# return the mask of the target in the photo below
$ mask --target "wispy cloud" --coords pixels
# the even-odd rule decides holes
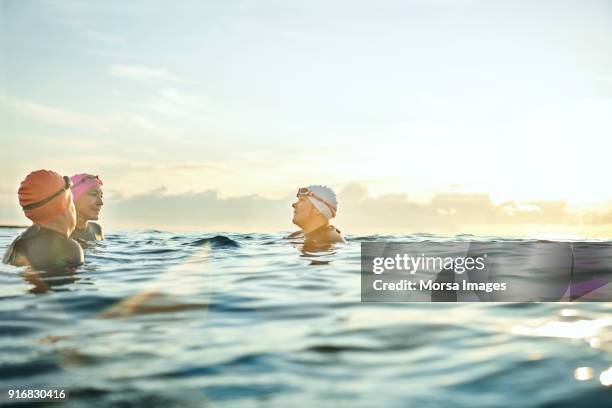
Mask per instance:
[[[83,128],[92,129],[100,131],[109,130],[106,121],[98,117],[49,106],[28,101],[19,100],[14,98],[5,98],[4,101],[10,107],[14,109],[17,113],[42,122],[64,127],[75,128]]]
[[[122,78],[131,79],[147,82],[166,82],[188,84],[196,84],[195,82],[189,81],[181,78],[164,69],[153,68],[140,65],[112,65],[110,68],[111,75]]]
[[[84,129],[89,131],[104,132],[109,132],[133,129],[137,129],[164,134],[176,134],[179,130],[164,127],[152,122],[151,119],[141,115],[120,112],[105,116],[85,114],[70,110],[55,107],[30,101],[18,99],[4,94],[0,94],[0,105],[4,105],[18,114],[40,122],[72,129]]]
[[[158,125],[154,123],[148,118],[141,115],[129,114],[121,114],[121,115],[113,117],[113,120],[119,125],[123,125],[134,126],[141,129],[158,133],[176,133],[180,131],[177,129],[169,128]]]
[[[153,112],[180,118],[188,118],[197,120],[209,116],[214,113],[213,105],[204,97],[195,93],[182,91],[176,88],[164,88],[157,93],[150,102],[144,104],[144,108]]]

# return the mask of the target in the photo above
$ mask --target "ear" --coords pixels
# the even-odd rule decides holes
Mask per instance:
[[[308,211],[308,215],[314,217],[315,217],[320,214],[319,211],[310,200],[307,199],[306,202],[308,203],[308,207],[311,209]]]
[[[311,207],[311,211],[310,215],[311,215],[314,217],[321,217],[325,218],[325,216],[320,212],[316,206],[309,201]]]

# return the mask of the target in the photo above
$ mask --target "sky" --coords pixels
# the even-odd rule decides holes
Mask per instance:
[[[352,1],[58,1],[0,0],[0,224],[27,224],[15,196],[20,181],[31,171],[45,167],[67,175],[84,172],[100,175],[104,182],[105,202],[101,222],[111,228],[150,228],[243,231],[292,230],[290,205],[297,187],[319,183],[334,187],[340,198],[337,224],[348,233],[443,233],[612,235],[612,192],[605,181],[612,141],[612,1],[409,0],[368,2]]]

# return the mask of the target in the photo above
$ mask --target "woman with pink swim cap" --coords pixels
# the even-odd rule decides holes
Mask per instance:
[[[98,176],[83,173],[74,175],[71,178],[72,185],[71,189],[76,211],[77,218],[76,227],[70,238],[82,243],[89,241],[96,241],[104,239],[104,237],[101,226],[97,223],[91,221],[98,220],[100,211],[103,204],[103,193],[101,189],[102,183]]]

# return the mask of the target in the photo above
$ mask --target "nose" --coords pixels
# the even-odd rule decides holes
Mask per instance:
[[[290,205],[295,209],[296,209],[296,207],[297,203],[295,202]]]

